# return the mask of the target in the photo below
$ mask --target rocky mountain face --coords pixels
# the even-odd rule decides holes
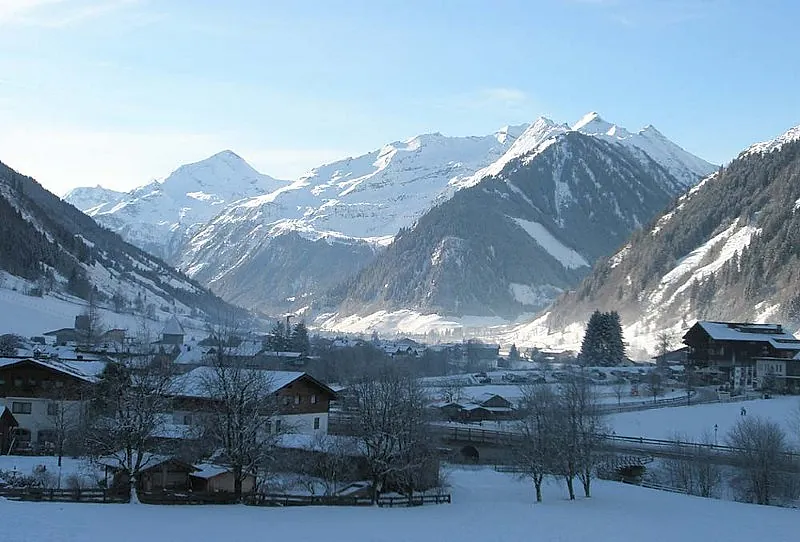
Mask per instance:
[[[429,134],[386,145],[372,152],[318,167],[291,184],[273,193],[232,204],[202,228],[184,245],[179,262],[180,268],[215,291],[246,306],[272,312],[303,309],[313,299],[363,267],[386,245],[401,228],[410,225],[438,201],[445,200],[458,189],[458,183],[500,158],[528,127],[524,125],[507,127],[491,135],[479,137],[449,137],[438,134]]]
[[[682,183],[662,165],[629,147],[540,119],[521,138],[508,157],[422,216],[412,228],[403,230],[385,252],[356,276],[333,291],[327,300],[328,308],[339,311],[342,316],[407,308],[453,316],[499,316],[509,319],[541,309],[563,291],[575,286],[590,270],[593,261],[614,252],[634,230],[647,223],[669,203]]]
[[[34,180],[0,163],[0,269],[29,282],[32,295],[43,296],[50,294],[63,298],[67,294],[84,299],[92,296],[104,306],[114,306],[114,310],[153,315],[164,307],[173,313],[214,316],[221,314],[235,314],[244,318],[244,311],[231,306],[159,259],[125,242],[116,234],[100,226],[85,214],[46,190]]]
[[[638,232],[615,254],[601,262],[576,290],[565,295],[542,317],[515,330],[512,339],[543,342],[559,330],[580,328],[593,310],[616,310],[621,314],[627,341],[647,347],[652,345],[658,332],[668,330],[677,338],[695,319],[708,319],[783,323],[795,330],[800,323],[800,155],[800,126],[772,140],[751,146],[727,166],[706,178],[680,198],[647,228]]]
[[[101,187],[76,189],[67,194],[64,199],[94,218],[101,224],[119,234],[127,241],[171,263],[177,261],[178,253],[185,240],[222,210],[226,205],[238,200],[270,193],[288,184],[257,172],[239,156],[230,151],[224,151],[202,161],[182,166],[162,181],[155,181],[125,193],[108,190]]]

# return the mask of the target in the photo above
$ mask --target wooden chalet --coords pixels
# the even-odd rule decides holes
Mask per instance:
[[[762,367],[762,373],[768,368],[777,369],[780,365],[780,370],[784,381],[800,377],[800,340],[784,330],[780,324],[763,324],[707,321],[698,321],[684,334],[683,341],[689,348],[687,356],[687,364],[693,367],[706,381],[728,384],[735,390],[755,389],[760,387],[759,381],[764,379],[766,374],[759,374],[758,368]]]

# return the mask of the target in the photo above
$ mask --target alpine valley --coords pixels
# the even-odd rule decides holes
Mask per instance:
[[[633,133],[590,113],[571,126],[540,118],[531,124],[507,127],[487,136],[457,137],[429,134],[386,145],[369,153],[317,167],[297,180],[282,182],[260,174],[230,151],[180,169],[165,179],[124,194],[86,187],[71,192],[66,199],[128,240],[162,256],[230,302],[271,314],[293,311],[319,317],[321,327],[362,331],[394,325],[396,315],[434,315],[441,320],[475,317],[507,322],[544,308],[564,291],[574,288],[590,272],[593,262],[613,254],[635,231],[651,222],[675,198],[717,168],[670,142],[652,126]]]

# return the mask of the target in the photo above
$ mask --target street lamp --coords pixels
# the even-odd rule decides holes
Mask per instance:
[[[717,438],[718,426],[715,422],[714,427],[714,444],[716,447],[717,443]]]

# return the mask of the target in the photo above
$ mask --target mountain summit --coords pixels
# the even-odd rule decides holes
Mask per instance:
[[[163,180],[157,180],[126,193],[115,192],[101,188],[77,188],[66,195],[65,200],[82,210],[113,231],[117,232],[130,242],[168,261],[175,261],[176,252],[188,236],[212,218],[227,205],[235,201],[272,192],[288,184],[259,173],[235,152],[225,150],[201,161],[181,166]]]

